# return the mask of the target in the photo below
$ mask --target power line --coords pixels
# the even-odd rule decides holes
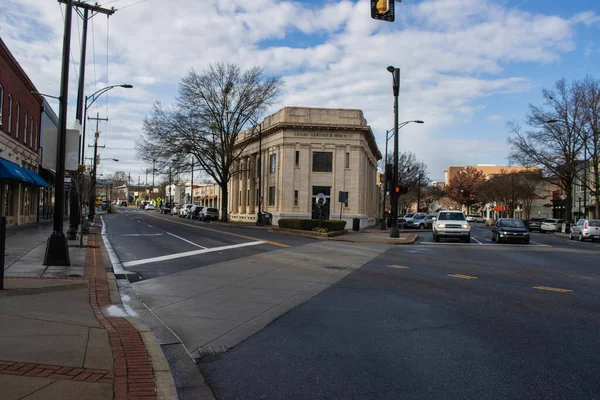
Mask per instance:
[[[142,3],[146,1],[149,1],[147,0],[141,0],[139,1],[126,6],[120,8],[119,10],[122,10],[126,8],[131,7],[138,4]]]

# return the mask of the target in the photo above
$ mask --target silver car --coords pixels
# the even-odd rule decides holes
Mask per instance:
[[[570,239],[578,238],[579,241],[583,241],[589,239],[593,241],[600,240],[600,220],[590,219],[580,219],[577,224],[572,226],[569,236]]]
[[[212,220],[217,221],[219,218],[219,213],[218,209],[214,208],[206,207],[201,210],[199,215],[199,219],[203,221],[208,221]]]
[[[562,226],[563,220],[557,219],[544,219],[541,224],[540,228],[540,232],[544,233],[549,232],[559,232]]]

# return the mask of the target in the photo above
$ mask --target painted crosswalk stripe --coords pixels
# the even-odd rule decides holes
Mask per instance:
[[[478,279],[477,277],[465,275],[459,274],[448,274],[448,276],[457,278],[470,280],[473,279]]]
[[[173,254],[168,255],[149,258],[140,260],[130,261],[122,263],[122,267],[128,267],[145,264],[176,259],[214,252],[222,251],[227,250],[256,245],[265,244],[265,242],[261,241],[253,241],[255,242],[250,242],[226,246],[204,249]]]
[[[387,266],[391,268],[402,269],[409,269],[410,267],[405,266],[393,265],[389,265]]]
[[[535,289],[549,291],[559,292],[564,293],[573,292],[573,290],[568,289],[558,288],[543,286],[535,286],[537,287],[532,287]]]

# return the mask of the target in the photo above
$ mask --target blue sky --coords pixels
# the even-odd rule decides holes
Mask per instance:
[[[109,84],[128,82],[136,86],[131,90],[112,90],[90,110],[109,117],[109,122],[101,125],[104,158],[118,158],[121,162],[101,165],[107,174],[121,168],[136,178],[145,166],[137,160],[134,148],[143,121],[154,101],[172,103],[181,77],[192,68],[199,70],[216,61],[235,62],[243,68],[260,65],[270,74],[281,76],[287,84],[280,101],[272,111],[287,105],[362,109],[382,149],[384,132],[393,125],[391,76],[384,68],[391,64],[402,69],[400,119],[425,119],[425,125],[408,125],[401,131],[401,150],[410,150],[427,163],[431,179],[441,179],[447,165],[505,164],[508,151],[506,121],[522,119],[530,103],[541,104],[541,89],[551,87],[557,79],[580,79],[597,71],[600,58],[600,2],[589,0],[566,1],[530,0],[405,0],[398,4],[395,24],[371,20],[368,0],[285,1],[263,0],[200,0],[172,6],[169,1],[149,0],[130,7],[136,0],[114,0],[109,4],[118,10],[108,23],[102,15],[95,17],[88,36],[86,94]],[[59,88],[62,24],[61,6],[57,2],[33,0],[0,0],[3,11],[0,15],[0,34],[40,91],[57,94]],[[69,118],[73,119],[81,23],[77,17],[73,28]]]

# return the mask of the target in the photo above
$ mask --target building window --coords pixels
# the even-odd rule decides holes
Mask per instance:
[[[268,198],[268,202],[269,206],[274,206],[275,204],[275,186],[270,186],[269,189]]]
[[[276,171],[276,154],[271,154],[270,157],[270,173],[275,173]]]
[[[25,112],[24,122],[23,131],[23,140],[26,145],[27,142],[27,136],[28,118],[28,114],[26,110]]]
[[[30,147],[34,148],[34,122],[33,117],[31,117],[30,126],[30,138],[29,143]]]
[[[19,136],[19,128],[20,110],[20,103],[17,103],[16,110],[16,118],[15,129],[16,137],[18,140]]]
[[[12,97],[9,93],[8,98],[8,110],[7,117],[8,123],[7,121],[8,130],[7,128],[8,133],[11,133],[12,131],[12,102]]]
[[[345,168],[350,168],[350,153],[346,153],[345,156]]]
[[[313,152],[313,163],[312,172],[332,172],[332,152]]]
[[[0,126],[2,126],[2,120],[3,102],[3,98],[4,100],[3,93],[3,88],[1,84],[0,86]]]
[[[295,166],[299,166],[300,157],[300,153],[299,151],[295,151]]]
[[[298,207],[299,199],[299,192],[298,190],[294,190],[294,207]]]

